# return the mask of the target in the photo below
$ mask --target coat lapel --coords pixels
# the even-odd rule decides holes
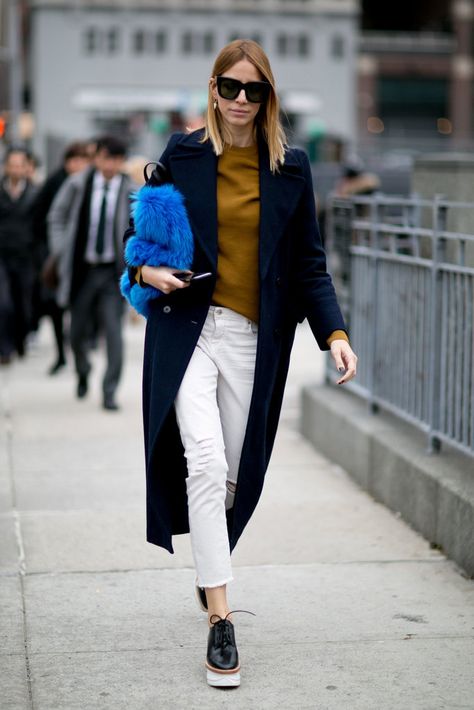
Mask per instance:
[[[191,226],[195,237],[209,261],[211,270],[216,274],[217,266],[217,157],[213,152],[211,144],[201,144],[197,143],[180,146],[181,152],[177,151],[170,158],[170,167],[174,185],[181,191],[185,198]]]
[[[260,138],[259,143],[260,186],[260,228],[259,261],[260,280],[264,279],[267,273],[275,249],[296,207],[303,190],[305,182],[301,172],[301,167],[291,153],[287,154],[285,162],[277,173],[273,174],[270,169],[268,148],[264,140]]]

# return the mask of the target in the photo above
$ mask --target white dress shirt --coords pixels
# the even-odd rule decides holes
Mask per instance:
[[[118,174],[111,179],[108,184],[106,217],[104,241],[104,249],[102,254],[98,255],[96,251],[97,235],[104,192],[105,179],[101,172],[97,171],[94,173],[90,206],[89,231],[85,254],[85,261],[91,264],[106,263],[114,263],[116,256],[114,241],[114,225],[117,201],[122,179],[122,175]]]

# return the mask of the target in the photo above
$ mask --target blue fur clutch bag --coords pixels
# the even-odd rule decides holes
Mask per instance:
[[[144,265],[155,266],[167,266],[180,270],[191,269],[194,253],[194,240],[184,203],[183,195],[170,183],[157,186],[145,185],[133,195],[132,215],[136,232],[127,241],[125,247],[125,261],[128,266],[135,267]],[[127,269],[121,277],[120,286],[122,294],[135,309],[146,318],[149,314],[149,301],[163,295],[161,291],[150,286],[143,287],[136,283],[132,283]]]

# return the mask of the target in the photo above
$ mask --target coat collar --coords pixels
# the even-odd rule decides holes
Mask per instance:
[[[174,151],[170,158],[170,167],[174,184],[185,196],[192,229],[214,272],[217,268],[217,157],[214,153],[210,142],[199,143],[201,132],[186,137],[182,142],[178,142]],[[304,180],[301,168],[292,151],[287,152],[285,162],[278,173],[272,174],[270,170],[268,148],[264,139],[259,137],[258,143],[260,175],[260,218],[259,269],[261,281],[265,277],[275,248],[284,231],[301,195],[304,185]]]

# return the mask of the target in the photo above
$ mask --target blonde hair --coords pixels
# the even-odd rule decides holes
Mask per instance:
[[[262,80],[266,81],[272,86],[267,100],[260,108],[255,118],[254,128],[260,131],[268,146],[271,172],[275,173],[284,162],[286,139],[285,133],[279,117],[280,106],[275,86],[275,82],[268,57],[259,44],[252,40],[244,39],[236,39],[224,47],[217,56],[212,71],[213,78],[223,74],[238,62],[245,59],[255,66],[262,76]],[[216,155],[221,155],[225,144],[232,145],[232,136],[222,119],[219,111],[214,109],[214,101],[210,80],[209,85],[208,102],[205,120],[205,132],[200,142],[211,141]]]

